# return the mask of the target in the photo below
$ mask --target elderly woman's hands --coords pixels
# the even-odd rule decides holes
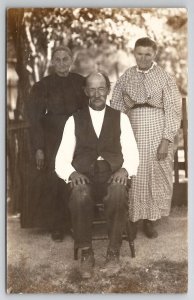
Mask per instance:
[[[38,170],[42,169],[44,166],[44,154],[43,150],[39,149],[36,151],[35,160],[36,158],[36,166]]]
[[[168,150],[169,140],[165,139],[162,139],[157,150],[157,156],[158,160],[163,160],[167,157],[168,153]]]

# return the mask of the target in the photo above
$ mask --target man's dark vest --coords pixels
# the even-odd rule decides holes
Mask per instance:
[[[121,132],[120,127],[120,112],[106,105],[106,109],[103,123],[99,139],[96,135],[92,122],[88,107],[78,111],[74,115],[75,126],[76,146],[73,160],[72,164],[76,171],[82,173],[90,173],[98,157],[100,156],[109,163],[113,173],[121,167],[123,162],[123,156],[121,151],[120,136]]]

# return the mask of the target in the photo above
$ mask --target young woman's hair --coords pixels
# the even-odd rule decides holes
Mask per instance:
[[[156,42],[151,39],[147,37],[143,37],[143,38],[138,39],[135,44],[135,48],[140,47],[138,46],[147,47],[153,47],[151,48],[155,51],[157,51],[157,47]]]

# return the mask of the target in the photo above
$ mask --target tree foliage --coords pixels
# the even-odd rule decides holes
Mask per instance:
[[[99,9],[91,8],[33,8],[29,9],[8,9],[8,58],[13,56],[17,59],[16,70],[18,74],[20,83],[20,89],[24,89],[21,102],[26,98],[29,88],[33,83],[49,73],[50,69],[50,61],[52,49],[56,44],[64,44],[70,47],[74,53],[76,58],[74,68],[75,71],[85,75],[94,68],[105,70],[108,74],[114,80],[128,67],[134,63],[132,54],[135,41],[138,38],[147,35],[156,40],[159,49],[157,59],[159,64],[165,68],[170,72],[175,74],[181,91],[186,95],[187,87],[186,65],[187,61],[187,14],[185,9],[181,8],[103,8]],[[15,52],[11,51],[13,47],[14,45]]]

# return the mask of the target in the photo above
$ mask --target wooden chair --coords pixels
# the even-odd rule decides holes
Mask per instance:
[[[106,227],[106,222],[104,214],[104,204],[98,203],[100,204],[96,204],[95,209],[95,217],[93,223],[93,235],[92,239],[95,240],[107,240],[108,238]],[[124,233],[123,234],[123,239],[128,241],[130,250],[131,252],[131,257],[134,258],[135,256],[135,246],[134,241],[136,233],[130,222],[129,221],[126,225],[126,228]],[[78,248],[75,247],[75,243],[74,246],[74,260],[77,260],[78,258]]]

